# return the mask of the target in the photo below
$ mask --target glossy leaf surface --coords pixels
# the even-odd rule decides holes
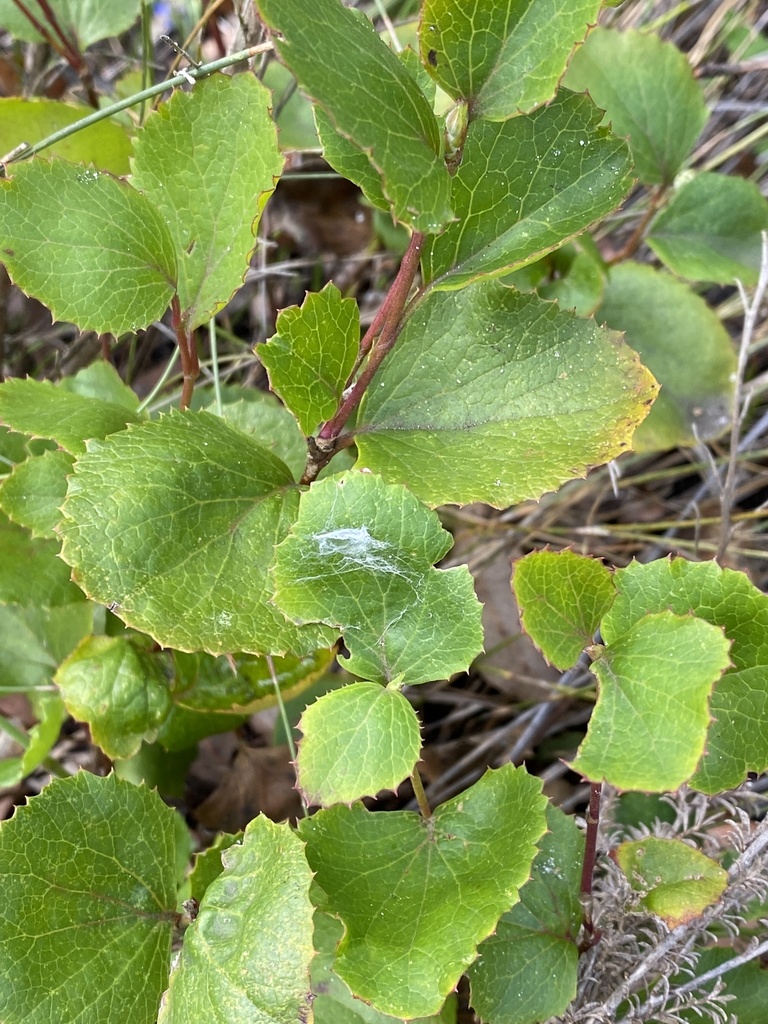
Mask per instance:
[[[252,74],[215,75],[197,83],[190,93],[179,90],[148,119],[135,141],[132,182],[161,214],[173,240],[179,267],[178,295],[184,321],[189,330],[201,325],[223,306],[242,283],[255,242],[254,233],[262,209],[283,166],[275,126],[269,115],[270,93]]]
[[[494,282],[482,282],[457,292],[432,292],[413,310],[393,352],[383,364],[361,406],[356,435],[360,464],[394,482],[403,482],[429,505],[483,501],[498,508],[539,496],[595,465],[612,459],[629,446],[635,427],[642,421],[657,389],[652,377],[617,336],[532,295],[524,295]]]
[[[15,166],[12,179],[0,181],[0,256],[13,280],[22,290],[49,306],[55,320],[72,321],[81,329],[116,334],[145,327],[164,313],[175,290],[177,270],[174,243],[162,216],[145,197],[118,178],[59,160],[34,160]]]
[[[70,714],[77,720],[87,722],[93,739],[110,758],[128,758],[137,753],[143,741],[152,742],[172,707],[168,681],[157,659],[124,637],[92,636],[83,641],[58,669],[55,678]]]
[[[175,908],[175,813],[153,792],[110,776],[102,779],[83,771],[70,779],[53,781],[0,828],[0,879],[5,897],[0,905],[0,953],[15,969],[0,976],[0,1014],[5,1022],[41,1024],[52,1021],[109,1020],[111,1024],[153,1024],[168,975]]]
[[[760,773],[768,768],[768,734],[763,726],[768,714],[768,687],[765,682],[768,663],[768,598],[755,587],[743,573],[722,569],[713,562],[692,563],[683,559],[657,560],[644,566],[634,563],[617,571],[615,578],[619,595],[602,623],[603,638],[609,645],[644,615],[669,609],[678,615],[688,615],[693,609],[697,616],[721,628],[731,643],[730,656],[733,666],[717,683],[710,702],[711,723],[706,740],[706,753],[690,785],[708,794],[737,787],[745,780],[749,771]]]
[[[700,618],[664,611],[640,617],[629,630],[601,649],[592,670],[600,682],[598,700],[572,768],[593,781],[607,781],[616,788],[660,792],[675,790],[692,777],[703,754],[710,720],[709,701],[713,687],[729,664],[730,641],[723,635],[723,630]]]
[[[521,889],[519,902],[501,918],[493,934],[480,945],[477,959],[468,971],[471,987],[471,1004],[482,1021],[491,1021],[495,1024],[536,1024],[562,1014],[576,994],[578,955],[577,941],[582,917],[579,895],[584,847],[584,838],[575,821],[550,803],[547,808],[548,831],[541,840],[530,878]]]
[[[591,644],[602,617],[612,603],[616,593],[611,574],[603,563],[566,550],[561,552],[547,551],[533,552],[515,563],[513,587],[521,613],[523,627],[551,664],[563,671],[573,666],[583,650]]]
[[[207,886],[197,918],[186,932],[179,960],[174,968],[157,1024],[195,1024],[203,1020],[218,1024],[290,1024],[309,1019],[309,966],[314,952],[311,939],[313,907],[307,895],[312,878],[301,843],[287,823],[275,824],[261,815],[250,822],[241,841],[221,854],[224,871]]]
[[[470,100],[474,117],[501,120],[530,111],[553,97],[574,45],[583,39],[589,25],[595,23],[601,0],[576,0],[565,4],[550,0],[475,0],[459,4],[451,0],[427,0],[422,9],[420,28],[420,49],[423,62],[439,85],[452,97]]]
[[[602,113],[589,98],[561,92],[550,105],[534,113],[501,123],[477,121],[470,123],[460,166],[453,179],[452,203],[458,219],[439,236],[426,242],[423,263],[426,280],[441,288],[457,288],[482,277],[499,276],[543,256],[616,207],[632,184],[631,163],[626,144],[600,125]]]
[[[422,232],[438,232],[450,218],[450,178],[440,155],[439,126],[422,91],[396,55],[381,41],[369,20],[361,14],[346,8],[336,0],[314,0],[311,19],[307,19],[303,0],[259,0],[258,6],[264,20],[275,35],[275,45],[280,58],[292,70],[304,92],[324,109],[337,131],[370,158],[372,165],[382,174],[382,186],[395,218]]]
[[[275,335],[266,343],[258,347],[257,354],[268,371],[272,387],[296,417],[304,434],[310,436],[321,423],[333,416],[354,365],[359,348],[360,332],[357,301],[343,297],[334,284],[330,283],[318,293],[308,293],[301,307],[289,307],[278,314]]]
[[[271,584],[267,575],[275,544],[285,535],[295,515],[299,496],[288,467],[264,448],[209,413],[174,414],[89,445],[89,451],[77,461],[64,508],[63,555],[88,593],[104,603],[116,605],[116,611],[126,623],[151,634],[164,646],[209,652],[304,653],[334,643],[335,633],[320,627],[296,628],[270,602]]]
[[[297,623],[324,622],[341,630],[351,655],[346,666],[352,672],[370,680],[388,682],[404,676],[407,683],[419,683],[465,670],[482,648],[481,609],[474,594],[471,576],[465,566],[438,571],[433,566],[452,546],[452,538],[442,528],[436,515],[424,507],[405,487],[385,483],[380,477],[353,471],[314,484],[302,497],[298,517],[285,542],[277,548],[274,574],[276,603]]]
[[[328,806],[335,803],[350,803],[365,796],[375,796],[381,789],[393,790],[411,774],[418,759],[421,746],[419,720],[409,702],[399,691],[383,687],[377,683],[360,682],[328,692],[306,709],[298,725],[304,735],[299,747],[297,762],[298,785],[307,803]]]
[[[438,1012],[445,999],[475,955],[476,945],[494,929],[498,919],[517,899],[519,890],[529,875],[538,840],[547,828],[539,781],[520,769],[508,765],[490,772],[466,792],[439,807],[427,822],[414,812],[400,811],[374,815],[359,804],[326,809],[301,822],[300,834],[307,841],[307,858],[325,895],[321,907],[342,919],[346,929],[334,969],[356,994],[381,1011],[397,1016],[414,1017]]]

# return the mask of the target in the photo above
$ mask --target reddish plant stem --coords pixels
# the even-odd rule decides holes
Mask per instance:
[[[595,933],[591,910],[591,900],[597,851],[597,841],[600,816],[600,811],[602,784],[592,782],[590,786],[590,796],[586,819],[586,839],[580,891],[584,908],[584,927],[587,940],[587,947],[593,944],[595,940]]]
[[[644,239],[646,230],[659,208],[666,194],[667,186],[660,186],[650,196],[648,207],[638,223],[629,239],[619,252],[614,254],[611,258],[607,259],[606,263],[611,266],[624,261],[632,257],[640,246]]]
[[[321,427],[317,439],[309,439],[310,452],[301,483],[310,484],[339,448],[339,434],[360,402],[382,362],[397,340],[402,324],[402,315],[418,269],[425,235],[414,231],[398,272],[384,301],[372,324],[361,342],[361,356],[369,349],[370,355],[357,380],[345,391],[341,402],[334,416]],[[375,332],[379,331],[378,342],[373,342]]]
[[[195,383],[199,375],[200,369],[194,338],[187,329],[182,316],[178,294],[174,294],[171,305],[172,315],[172,325],[179,346],[183,376],[183,385],[180,403],[180,409],[185,410],[190,406]]]
[[[99,110],[99,102],[90,71],[85,60],[76,43],[69,39],[62,29],[57,17],[48,0],[37,0],[40,8],[46,19],[47,24],[42,23],[30,10],[23,0],[13,0],[16,7],[51,47],[69,64],[79,77],[86,91],[90,105]]]

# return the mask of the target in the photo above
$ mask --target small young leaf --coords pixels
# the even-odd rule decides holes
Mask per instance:
[[[161,215],[141,194],[120,179],[59,160],[48,161],[37,159],[15,166],[13,178],[0,181],[0,256],[17,286],[49,307],[55,319],[72,321],[83,330],[119,334],[147,326],[166,311],[176,287],[176,258],[172,238]]]
[[[453,180],[452,203],[459,220],[425,245],[423,263],[426,280],[442,288],[457,288],[482,277],[498,276],[541,257],[616,207],[632,185],[631,164],[626,144],[600,125],[601,113],[589,98],[563,92],[548,106],[532,114],[500,123],[476,121],[469,125],[461,164]]]
[[[761,232],[768,230],[768,202],[754,183],[739,177],[703,172],[682,185],[674,194],[670,202],[653,220],[646,241],[658,256],[676,273],[693,280],[732,284],[737,277],[746,285],[755,285],[758,278],[762,248]]]
[[[576,994],[578,955],[577,939],[583,917],[579,896],[585,839],[574,820],[550,803],[546,810],[548,830],[541,840],[530,878],[521,889],[519,902],[501,918],[494,933],[479,946],[477,959],[468,971],[471,987],[471,1005],[482,1020],[500,1024],[536,1024],[562,1014]]]
[[[714,311],[687,286],[670,275],[633,262],[627,262],[611,268],[602,305],[596,315],[597,321],[624,333],[626,340],[661,384],[661,391],[648,418],[638,429],[633,444],[637,451],[663,449],[718,437],[729,424],[736,358],[729,334]]]
[[[275,126],[269,115],[270,93],[252,74],[227,75],[217,74],[197,83],[189,94],[179,90],[149,118],[134,142],[133,183],[161,214],[174,242],[179,268],[178,294],[183,317],[188,330],[199,326],[220,310],[242,283],[254,245],[254,233],[264,205],[283,166]]]
[[[316,483],[302,495],[298,518],[284,542],[277,548],[274,571],[276,604],[297,623],[321,621],[339,627],[351,655],[346,668],[366,679],[388,682],[404,675],[408,684],[443,678],[466,669],[482,648],[481,608],[474,594],[472,579],[465,566],[439,571],[432,566],[449,551],[453,539],[442,528],[436,515],[425,508],[404,486],[387,484],[379,476],[351,471]]]
[[[768,730],[763,726],[768,717],[768,687],[765,682],[768,669],[768,597],[760,592],[743,573],[722,569],[713,562],[692,563],[680,558],[672,560],[659,559],[644,566],[634,562],[614,574],[619,595],[600,625],[603,638],[609,644],[626,632],[645,614],[669,609],[678,615],[694,614],[721,628],[732,643],[730,656],[733,666],[717,683],[710,704],[712,720],[707,738],[706,754],[690,784],[703,792],[713,793],[737,787],[745,780],[750,770],[760,774],[768,768]]]
[[[313,907],[308,896],[312,877],[301,843],[287,823],[275,824],[261,815],[250,822],[240,843],[222,852],[223,871],[206,889],[197,917],[185,934],[182,949],[161,1007],[158,1024],[198,1024],[202,1021],[225,1021],[229,1024],[292,1024],[310,1018],[309,993],[309,966],[314,952],[311,939]]]
[[[139,18],[141,0],[126,0],[120,4],[104,3],[99,0],[48,0],[64,33],[74,38],[76,45],[83,49],[104,38],[121,35]],[[16,38],[34,42],[43,41],[41,36],[12,0],[0,0],[0,24]],[[29,5],[32,13],[39,17],[40,7],[36,2]],[[45,24],[45,18],[39,18]]]
[[[350,803],[365,796],[374,796],[382,789],[394,790],[412,772],[418,759],[421,745],[419,721],[411,705],[399,691],[383,687],[377,683],[359,682],[327,693],[306,709],[299,724],[304,736],[300,744],[297,762],[298,785],[307,803],[328,806],[335,803]]]
[[[9,968],[0,975],[0,1019],[7,1021],[70,1021],[88,1019],[120,1024],[153,1024],[168,977],[176,898],[174,813],[155,793],[112,776],[100,778],[83,771],[70,779],[54,781],[0,826],[0,880],[5,898],[0,902],[0,958]]]
[[[0,136],[4,153],[8,153],[23,142],[31,145],[93,113],[92,108],[56,100],[34,98],[2,97],[0,101]],[[128,175],[131,143],[125,127],[113,120],[102,120],[52,145],[45,151],[48,156],[57,156],[69,161],[87,165],[119,175]],[[8,30],[7,24],[0,13],[0,22]],[[0,0],[1,12],[7,0]],[[10,8],[16,10],[11,1]]]
[[[10,522],[0,512],[0,550],[2,554],[0,561],[0,604],[17,604],[23,606],[54,607],[84,600],[82,592],[70,579],[70,570],[59,557],[59,541],[34,539],[27,530]]]
[[[333,644],[337,634],[323,627],[296,628],[270,602],[272,588],[267,574],[275,545],[285,536],[297,510],[299,495],[287,466],[265,449],[215,416],[203,412],[169,416],[88,444],[90,450],[77,460],[63,511],[63,558],[75,568],[75,576],[98,601],[117,605],[116,612],[127,624],[150,634],[161,644],[183,650],[205,650],[213,654],[243,651],[254,653],[307,653]]]
[[[550,663],[563,671],[574,665],[582,651],[591,644],[602,617],[611,605],[616,593],[611,572],[599,561],[567,550],[562,552],[544,551],[533,552],[515,563],[513,587],[520,610],[523,628]]]
[[[610,122],[615,135],[628,136],[636,171],[644,184],[671,184],[693,146],[707,119],[708,112],[702,91],[685,56],[671,43],[663,42],[653,33],[595,28],[574,55],[564,80],[566,87],[579,92],[587,90],[597,105],[606,111],[605,122]]]
[[[474,117],[502,120],[530,111],[553,97],[575,44],[583,40],[589,26],[595,23],[601,0],[571,0],[566,5],[555,0],[473,0],[459,4],[452,0],[426,0],[422,10],[420,25],[420,48],[423,63],[440,86],[452,97],[470,101]]]
[[[617,336],[532,295],[523,295],[496,282],[480,282],[456,292],[432,292],[414,308],[391,355],[384,362],[361,406],[356,435],[360,463],[392,482],[403,482],[429,505],[482,501],[498,508],[536,497],[627,449],[658,388],[650,375]]]
[[[257,0],[263,20],[276,35],[275,44],[279,57],[294,72],[303,90],[326,111],[336,130],[365,154],[382,176],[382,186],[395,218],[422,232],[438,232],[450,218],[450,177],[440,155],[440,134],[436,118],[419,86],[395,54],[379,38],[368,18],[334,0],[314,0],[311,19],[307,18],[303,0]]]
[[[713,687],[729,664],[730,642],[720,628],[700,618],[663,611],[639,618],[626,632],[609,642],[592,668],[600,683],[598,698],[585,738],[571,767],[592,781],[607,781],[616,788],[661,792],[675,790],[691,778],[703,754],[710,719],[709,700]]]
[[[409,811],[373,814],[360,805],[330,807],[301,822],[299,833],[307,842],[307,857],[324,895],[322,908],[341,918],[347,930],[334,969],[356,995],[385,1013],[408,1018],[436,1013],[474,956],[477,944],[493,930],[501,914],[517,901],[519,889],[529,876],[538,841],[546,828],[545,801],[540,792],[540,781],[519,768],[508,765],[488,773],[470,789],[439,807],[428,821]]]
[[[650,837],[642,840],[622,843],[615,851],[615,858],[634,890],[643,894],[640,902],[646,909],[662,918],[670,929],[699,917],[704,909],[720,897],[727,885],[727,872],[710,858],[681,840]]]
[[[28,459],[17,466],[0,484],[0,508],[13,521],[29,529],[34,538],[56,539],[55,528],[61,518],[60,507],[66,495],[68,474],[72,472],[73,457],[62,451],[47,451],[42,456]]]
[[[354,299],[344,299],[334,284],[330,283],[318,293],[308,293],[301,307],[292,306],[281,311],[277,318],[275,335],[266,343],[258,347],[257,354],[268,372],[272,388],[296,417],[303,434],[310,436],[323,421],[331,418],[336,410],[358,354],[360,335],[358,306]]]
[[[110,758],[128,758],[137,753],[143,741],[152,742],[171,708],[169,684],[158,660],[123,637],[91,636],[84,640],[62,664],[54,677],[70,714],[76,719],[89,724],[93,739]]]
[[[141,417],[124,406],[75,394],[48,381],[36,381],[29,378],[8,380],[0,386],[0,420],[11,429],[54,440],[69,453],[75,455],[86,451],[85,440],[92,438],[102,438],[114,432],[123,430],[127,424],[140,422]]]

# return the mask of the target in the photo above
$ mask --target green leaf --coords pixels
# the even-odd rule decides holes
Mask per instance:
[[[262,209],[283,167],[275,126],[269,115],[270,93],[252,74],[229,75],[217,74],[198,82],[190,93],[179,90],[149,118],[135,140],[132,181],[160,213],[172,237],[178,260],[178,294],[185,325],[190,330],[209,320],[242,284],[255,243],[254,234]]]
[[[703,172],[679,187],[669,203],[652,222],[646,240],[655,253],[676,273],[689,279],[730,284],[738,277],[744,285],[755,285],[758,279],[762,248],[761,232],[768,230],[768,203],[754,183],[743,178]]]
[[[119,334],[144,327],[162,316],[174,294],[177,270],[173,241],[161,216],[143,196],[120,179],[59,160],[34,160],[14,166],[14,177],[0,181],[0,256],[14,282],[24,291],[49,307],[55,320],[72,321],[83,330]]]
[[[0,606],[0,693],[26,691],[48,686],[58,665],[93,628],[93,604],[78,599],[72,603],[50,608],[41,605],[22,607],[15,605]]]
[[[615,851],[615,858],[634,890],[643,894],[640,902],[646,909],[662,918],[670,929],[698,918],[705,908],[719,899],[727,885],[727,873],[714,861],[695,848],[678,839],[664,839],[651,836],[641,841],[621,843]]]
[[[93,113],[93,109],[87,106],[40,98],[23,99],[16,97],[0,97],[0,135],[4,154],[8,153],[22,143],[33,144]],[[56,156],[69,161],[93,166],[116,175],[128,175],[131,143],[125,127],[114,120],[106,119],[88,127],[50,146],[46,151],[48,156]],[[12,12],[17,10],[11,0],[0,0],[0,23],[8,27],[3,15],[7,6]]]
[[[537,285],[538,294],[544,298],[557,300],[561,309],[571,309],[579,316],[590,316],[595,312],[603,297],[608,272],[590,235],[583,235],[572,243],[567,244],[546,257],[548,278]],[[516,282],[505,279],[505,283],[512,284]]]
[[[75,719],[89,723],[93,739],[110,758],[128,758],[137,753],[143,741],[152,742],[171,708],[169,682],[156,658],[122,637],[92,636],[82,641],[75,650],[62,664],[54,677],[69,712]]]
[[[312,106],[296,88],[295,79],[288,69],[276,61],[271,61],[267,64],[261,79],[264,85],[272,91],[273,97],[272,107],[278,128],[278,141],[282,151],[303,151],[317,149],[319,140],[315,128]]]
[[[473,0],[460,4],[448,0],[425,0],[420,25],[420,46],[422,61],[438,84],[452,97],[470,100],[473,116],[498,121],[531,111],[553,97],[575,44],[581,41],[600,10],[600,0],[572,0],[567,5],[551,0]]]
[[[320,105],[313,108],[316,128],[323,151],[323,157],[337,172],[359,186],[367,199],[374,207],[386,213],[390,213],[390,204],[383,190],[381,176],[364,151],[360,149],[349,139],[336,130],[333,122]]]
[[[0,604],[54,607],[82,600],[82,594],[78,587],[71,581],[69,568],[59,558],[59,541],[34,539],[27,530],[12,523],[0,513],[0,549],[2,556],[0,563]]]
[[[336,947],[343,934],[343,927],[339,921],[317,910],[314,919],[314,943],[317,954],[313,960],[311,973],[312,979],[314,1024],[403,1024],[402,1020],[381,1013],[368,1004],[354,997],[349,988],[332,969]],[[456,997],[450,995],[440,1014],[412,1019],[410,1024],[456,1024]]]
[[[420,754],[421,742],[419,721],[411,705],[399,691],[383,687],[377,683],[359,682],[327,693],[306,709],[299,724],[304,736],[300,744],[297,762],[298,784],[307,804],[326,806],[336,803],[350,803],[365,796],[374,796],[381,790],[393,790],[412,773]]]
[[[91,438],[102,438],[114,432],[123,430],[127,424],[140,422],[140,417],[122,405],[74,394],[47,381],[27,379],[10,379],[0,386],[0,419],[11,429],[54,440],[71,455],[85,452],[85,440]]]
[[[296,481],[301,477],[307,460],[306,440],[299,428],[295,418],[278,400],[274,395],[253,389],[231,387],[224,389],[223,404],[223,418],[228,424],[252,438],[288,465]],[[216,412],[215,403],[204,407],[209,412]]]
[[[300,834],[307,842],[307,858],[325,895],[321,908],[341,918],[346,928],[334,969],[356,994],[382,1012],[407,1018],[436,1013],[474,957],[477,944],[493,930],[500,916],[517,900],[519,889],[529,876],[537,842],[547,827],[539,781],[520,768],[507,765],[487,774],[469,790],[439,807],[427,821],[414,812],[371,813],[359,804],[325,809],[300,823]]]
[[[59,737],[61,726],[68,714],[58,694],[40,693],[31,697],[37,723],[28,731],[26,747],[21,755],[0,760],[0,786],[6,787],[15,785],[34,771],[46,758]]]
[[[529,881],[521,889],[519,902],[501,918],[494,933],[478,949],[478,958],[469,970],[472,1006],[481,1019],[496,1024],[533,1024],[561,1015],[577,994],[578,940],[582,911],[579,897],[585,838],[573,820],[550,803],[547,807],[548,832],[542,837]]]
[[[481,282],[457,292],[433,292],[414,308],[392,353],[383,364],[361,406],[356,435],[360,464],[382,474],[386,480],[404,482],[429,505],[482,501],[498,508],[536,497],[585,472],[589,466],[609,461],[629,446],[634,429],[645,416],[657,386],[635,355],[617,336],[532,295],[523,295],[496,282]]]
[[[564,80],[565,86],[578,92],[587,91],[598,106],[606,111],[605,120],[617,135],[628,137],[636,172],[644,184],[671,184],[691,150],[708,117],[708,112],[701,88],[686,57],[671,43],[663,42],[653,33],[595,28],[574,54]]]
[[[710,702],[712,720],[707,738],[706,754],[690,784],[703,792],[712,793],[734,788],[742,783],[750,770],[760,774],[768,768],[768,731],[763,727],[768,715],[768,597],[755,588],[743,573],[722,569],[713,562],[692,563],[682,559],[654,561],[644,566],[634,562],[614,575],[619,595],[601,625],[602,636],[609,645],[646,614],[668,609],[679,615],[693,614],[721,628],[732,643],[730,656],[733,666],[718,682]]]
[[[242,843],[243,831],[234,834],[224,833],[218,833],[213,842],[208,848],[195,854],[193,866],[190,875],[190,897],[200,903],[206,891],[213,881],[220,876],[224,868],[222,861],[222,853],[233,845]]]
[[[292,1024],[310,1018],[309,991],[309,966],[314,952],[311,941],[313,908],[308,896],[312,878],[301,843],[287,823],[275,824],[261,815],[249,823],[240,845],[232,846],[221,855],[225,870],[209,885],[202,900],[198,916],[186,932],[179,960],[171,974],[170,984],[162,1005],[157,1024],[195,1024],[205,1021],[227,1024]]]
[[[59,388],[78,395],[111,403],[128,409],[131,413],[136,414],[139,406],[139,399],[137,394],[123,382],[113,365],[101,358],[72,376],[63,378],[58,384]]]
[[[664,611],[639,617],[626,632],[607,642],[607,647],[595,650],[599,658],[592,667],[601,685],[586,736],[571,767],[593,782],[605,780],[617,788],[661,792],[675,790],[692,777],[702,756],[710,722],[709,701],[713,686],[730,664],[729,651],[731,645],[721,628],[693,615]],[[616,578],[617,591],[622,594],[622,583]]]
[[[470,123],[460,166],[453,179],[452,203],[459,220],[425,245],[423,263],[426,280],[441,288],[457,288],[483,277],[498,276],[543,256],[615,208],[632,185],[631,164],[626,144],[600,125],[601,113],[588,97],[561,92],[551,104],[534,113],[501,123],[477,121]]]
[[[475,598],[471,576],[465,566],[440,571],[432,568],[452,547],[452,537],[442,528],[436,515],[425,508],[405,487],[385,483],[380,477],[351,471],[316,483],[302,495],[298,518],[276,553],[274,573],[276,604],[297,623],[319,621],[335,625],[343,634],[351,656],[346,666],[351,672],[375,681],[390,681],[403,676],[408,684],[443,678],[466,669],[482,648],[481,607]]]
[[[440,155],[441,140],[437,121],[421,89],[397,56],[380,40],[371,23],[362,15],[346,8],[336,0],[314,0],[311,19],[307,18],[303,0],[259,0],[258,7],[265,22],[275,35],[275,44],[280,59],[292,70],[304,92],[324,109],[336,130],[365,155],[382,177],[382,187],[395,218],[422,232],[438,232],[450,218],[450,177]]]
[[[329,282],[320,292],[308,293],[301,307],[292,306],[281,311],[277,318],[275,335],[266,343],[258,346],[257,355],[268,371],[271,386],[295,416],[303,433],[310,436],[323,421],[330,419],[335,412],[355,363],[359,348],[360,332],[358,306],[354,299],[344,299],[336,286]]]
[[[64,451],[49,451],[38,457],[28,459],[17,466],[0,484],[0,508],[13,521],[29,529],[34,538],[56,539],[55,528],[62,517],[59,509],[65,498],[67,486],[66,477],[72,471],[73,458]]]
[[[174,652],[175,674],[172,690],[173,701],[176,706],[197,712],[219,712],[231,715],[251,714],[277,705],[277,700],[271,672],[266,658],[254,658],[241,655],[233,659],[223,658],[214,659],[207,655],[194,655]],[[272,663],[281,694],[287,699],[299,694],[327,672],[335,657],[334,650],[320,650],[303,657],[273,657]]]
[[[637,431],[633,445],[638,452],[691,444],[719,436],[729,424],[736,359],[731,340],[724,326],[713,310],[686,285],[667,274],[643,265],[627,262],[611,268],[603,303],[596,315],[597,320],[616,330],[624,331],[626,340],[661,384],[661,391],[647,420]]]
[[[168,976],[175,905],[175,813],[153,792],[110,776],[102,779],[84,771],[64,781],[55,780],[0,827],[0,876],[4,898],[0,904],[0,958],[10,967],[0,978],[0,1017],[7,1022],[74,1024],[85,1020],[108,1021],[112,1024],[153,1024]]]
[[[162,645],[184,650],[205,650],[213,654],[243,651],[254,653],[306,653],[335,642],[335,632],[316,626],[298,629],[270,603],[272,590],[267,571],[272,562],[274,545],[284,538],[298,508],[299,492],[286,465],[265,449],[215,416],[202,412],[169,415],[100,441],[89,441],[89,451],[77,460],[62,513],[63,558],[75,568],[75,576],[96,600],[112,605],[125,623],[151,635]]]
[[[563,671],[574,665],[585,648],[591,644],[602,617],[611,605],[616,593],[611,572],[600,561],[566,550],[561,552],[545,551],[533,552],[518,561],[514,568],[513,587],[520,610],[522,626],[550,663]]]
[[[66,35],[73,37],[82,50],[100,39],[119,35],[128,29],[139,17],[141,0],[127,0],[121,4],[105,3],[100,0],[49,0],[50,6]],[[38,43],[42,38],[27,18],[21,13],[12,0],[0,0],[0,24],[15,38]],[[32,13],[46,26],[47,20],[41,11],[40,5],[34,1],[27,4]]]

